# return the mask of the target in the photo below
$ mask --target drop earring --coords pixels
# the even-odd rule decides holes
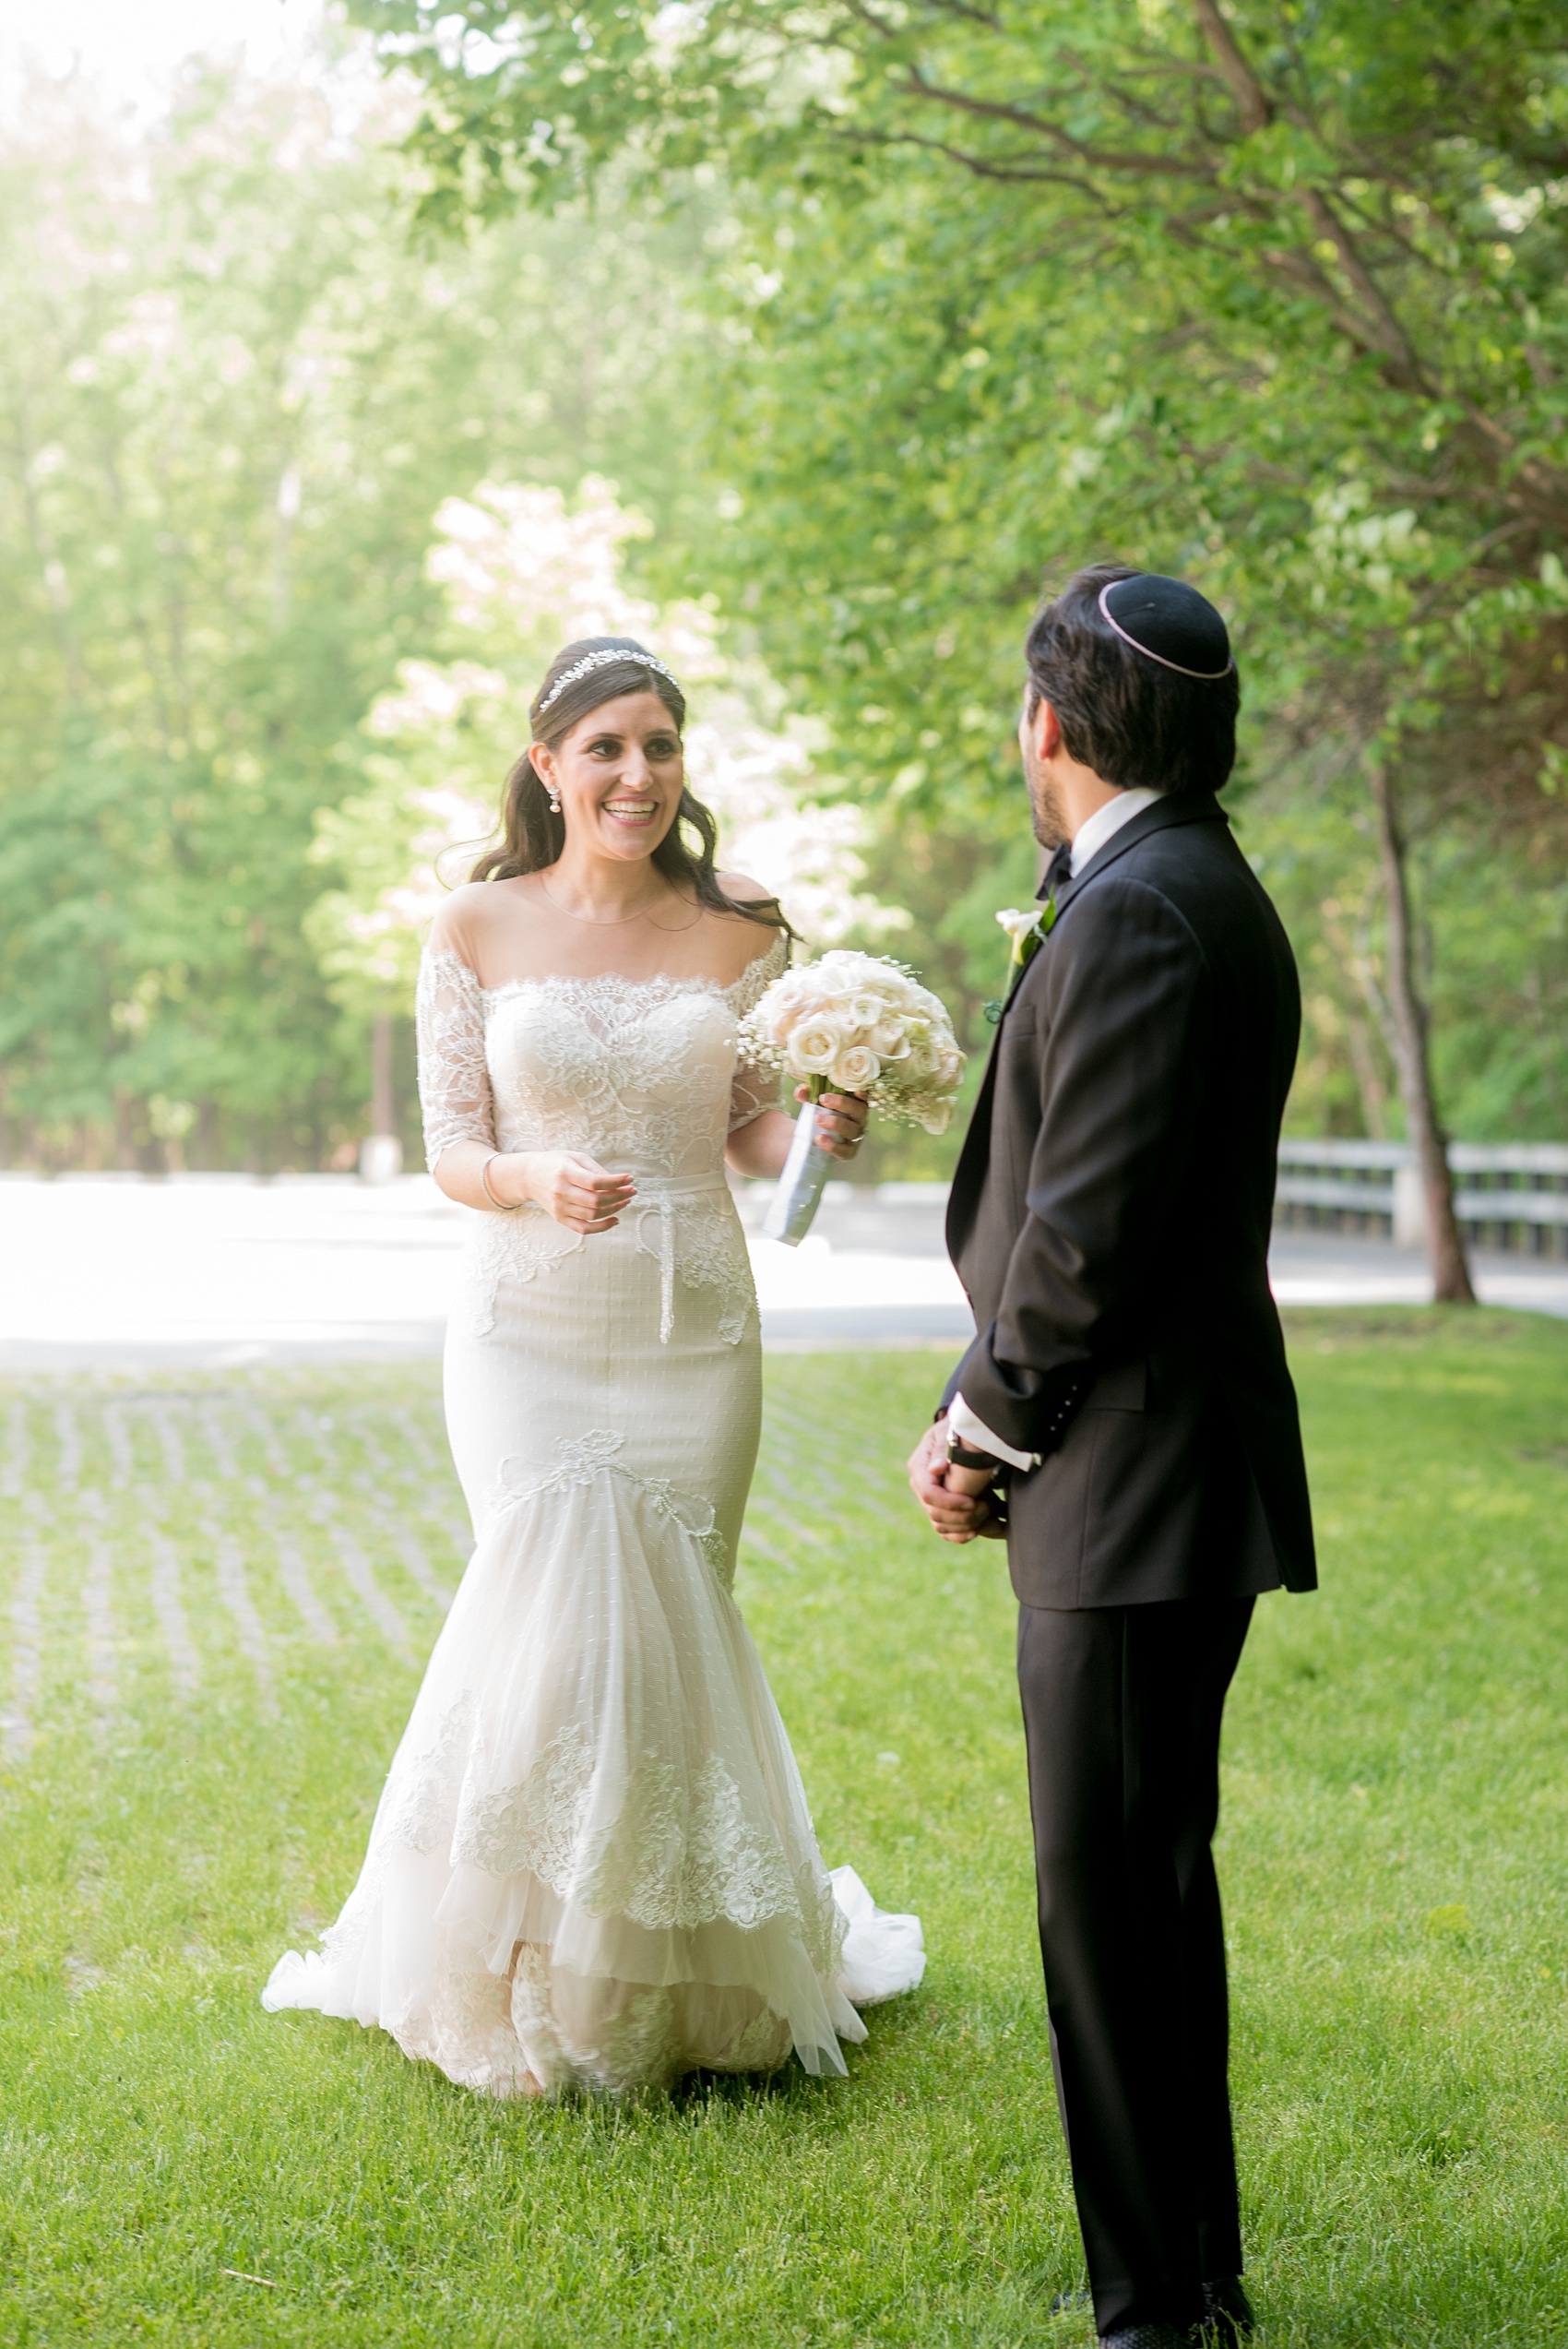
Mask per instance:
[[[558,816],[561,814],[561,802],[558,790],[552,788],[550,793],[549,805],[552,813]]]

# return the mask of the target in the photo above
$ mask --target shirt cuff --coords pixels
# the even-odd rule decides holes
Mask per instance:
[[[982,1450],[1021,1471],[1028,1471],[1040,1465],[1040,1453],[1025,1453],[1010,1446],[995,1436],[966,1403],[962,1392],[954,1395],[947,1415],[950,1433],[972,1448]]]

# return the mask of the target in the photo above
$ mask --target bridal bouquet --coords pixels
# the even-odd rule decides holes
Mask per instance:
[[[858,1094],[885,1115],[939,1134],[945,1130],[965,1067],[946,1009],[902,967],[892,960],[849,950],[834,950],[772,983],[742,1027],[742,1045],[750,1057],[807,1085],[809,1098],[797,1121],[791,1151],[764,1227],[765,1234],[796,1246],[808,1230],[830,1169],[828,1154],[814,1148],[818,1102],[829,1091]]]

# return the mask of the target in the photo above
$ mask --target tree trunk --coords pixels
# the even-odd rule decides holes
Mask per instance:
[[[383,1013],[374,1016],[372,1026],[372,1093],[371,1115],[372,1131],[376,1135],[390,1135],[395,1131],[392,1081],[392,1022],[389,1015]]]
[[[1371,1026],[1360,1010],[1350,1006],[1345,1013],[1348,1052],[1358,1091],[1364,1126],[1369,1139],[1380,1141],[1387,1138],[1386,1089],[1376,1061]]]
[[[1395,783],[1385,767],[1374,763],[1369,769],[1386,900],[1387,940],[1386,978],[1398,1069],[1408,1136],[1417,1150],[1426,1204],[1427,1242],[1437,1302],[1476,1303],[1464,1243],[1455,1210],[1454,1182],[1431,1086],[1427,1011],[1416,981],[1406,852]]]

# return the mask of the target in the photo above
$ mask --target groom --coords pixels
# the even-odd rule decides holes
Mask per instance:
[[[1051,853],[1038,933],[1008,999],[952,1188],[946,1234],[979,1328],[909,1467],[912,1485],[936,1531],[951,1542],[1004,1531],[1020,1616],[1017,1640],[1052,2059],[1099,2336],[1117,2349],[1164,2349],[1249,2332],[1227,2080],[1227,1987],[1220,1904],[1212,1857],[1221,1712],[1258,1592],[1315,1585],[1313,1533],[1297,1409],[1266,1271],[1277,1139],[1299,1038],[1300,994],[1288,939],[1217,802],[1232,767],[1239,684],[1221,615],[1186,583],[1103,566],[1079,573],[1032,623],[1020,741],[1038,841]]]

